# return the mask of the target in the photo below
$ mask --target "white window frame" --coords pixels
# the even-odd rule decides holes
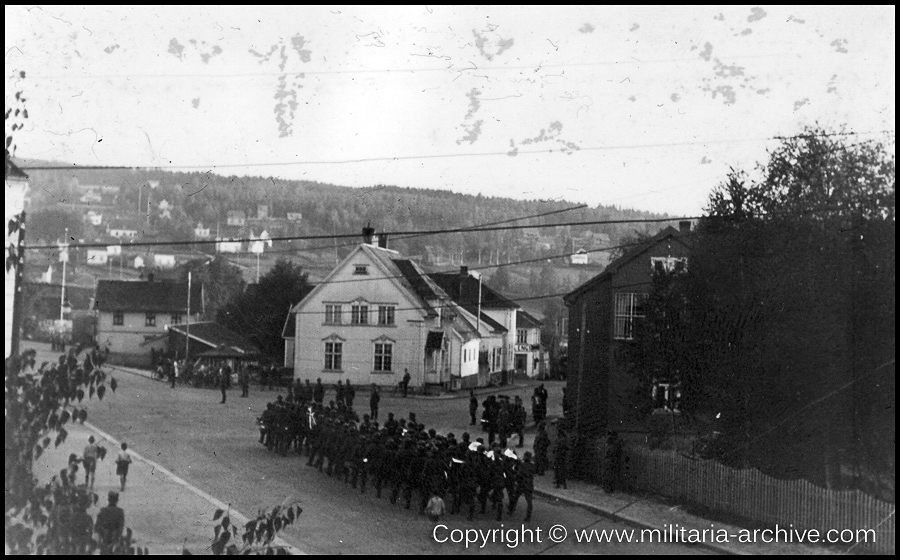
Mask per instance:
[[[342,318],[342,306],[339,304],[325,304],[325,323],[332,324],[341,324]]]
[[[619,340],[633,340],[635,320],[646,317],[643,313],[635,313],[641,309],[641,305],[647,300],[647,293],[642,293],[620,292],[614,295],[614,323],[613,327],[614,339]]]
[[[113,311],[112,322],[113,326],[124,326],[124,311]]]
[[[528,344],[528,330],[524,328],[518,328],[517,333],[516,344]]]
[[[394,345],[393,341],[387,340],[382,340],[374,342],[374,356],[373,371],[380,373],[388,373],[393,372],[393,349]]]
[[[678,270],[678,265],[681,264],[681,272],[687,271],[688,261],[687,257],[674,257],[668,256],[666,257],[651,257],[651,272],[655,272],[660,265],[664,271],[670,273]]]
[[[148,312],[149,313],[145,313],[145,322],[144,327],[156,327],[156,313],[152,313]]]
[[[325,341],[325,352],[324,371],[342,371],[342,341],[338,340],[332,340],[328,341]]]
[[[351,324],[356,325],[369,325],[369,304],[360,302],[351,305]]]
[[[353,274],[356,275],[369,275],[368,268],[369,264],[358,264],[354,265]]]
[[[395,325],[395,306],[387,305],[378,305],[378,325]]]

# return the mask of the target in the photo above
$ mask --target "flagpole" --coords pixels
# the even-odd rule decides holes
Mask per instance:
[[[187,303],[186,326],[185,331],[186,335],[185,348],[185,365],[189,364],[189,334],[190,316],[191,294],[191,281],[192,277],[191,275],[191,271],[188,271],[188,286]]]
[[[65,228],[65,233],[63,249],[65,258],[63,260],[61,288],[60,311],[60,321],[62,322],[64,319],[65,293],[66,279],[66,266],[68,259],[68,227]],[[61,324],[59,328],[63,328]]]

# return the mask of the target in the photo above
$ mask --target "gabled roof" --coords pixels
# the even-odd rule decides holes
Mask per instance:
[[[293,306],[290,306],[282,330],[282,338],[295,338],[296,334],[296,323],[294,319]]]
[[[518,309],[516,313],[516,322],[517,328],[524,328],[528,329],[533,328],[542,328],[542,323],[526,311]]]
[[[433,273],[428,276],[440,286],[449,297],[459,304],[463,306],[478,305],[479,280],[471,275],[462,276],[456,272],[452,273]],[[482,309],[515,309],[520,308],[518,304],[495,291],[482,281],[481,286],[481,303]]]
[[[169,326],[169,331],[183,335],[188,334],[190,338],[212,347],[202,354],[207,355],[239,355],[244,356],[258,354],[259,350],[255,344],[238,334],[214,322],[200,322],[187,325],[182,324]]]
[[[690,233],[684,233],[673,227],[668,226],[640,245],[633,248],[608,264],[603,272],[574,289],[563,297],[564,301],[568,302],[593,288],[597,284],[611,278],[620,268],[653,248],[659,243],[668,239],[673,239],[687,247]]]
[[[187,310],[187,283],[181,283],[165,281],[135,281],[99,280],[97,286],[95,301],[95,308],[100,311],[147,312],[183,312]],[[200,312],[203,307],[202,297],[203,293],[203,285],[199,282],[194,282],[191,287],[191,311],[195,313]]]
[[[292,307],[292,312],[298,311],[305,301],[325,287],[329,285],[333,276],[350,261],[356,258],[360,252],[365,253],[375,264],[385,276],[385,281],[394,283],[397,287],[405,292],[408,296],[424,314],[431,317],[438,315],[428,300],[446,300],[450,299],[415,263],[405,258],[397,251],[363,243],[358,246],[297,304]]]

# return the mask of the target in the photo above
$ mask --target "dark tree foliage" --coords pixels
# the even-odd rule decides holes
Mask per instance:
[[[190,261],[180,267],[179,278],[181,282],[187,282],[188,272],[191,272],[192,282],[203,282],[206,300],[205,319],[215,319],[222,308],[244,290],[246,285],[242,277],[241,270],[221,255],[217,255],[209,259],[198,259]]]
[[[301,267],[288,259],[279,259],[271,270],[261,278],[259,283],[248,286],[246,290],[236,296],[218,312],[217,321],[231,330],[245,335],[258,345],[263,355],[274,361],[279,361],[283,357],[284,342],[281,335],[283,326],[291,306],[299,302],[311,289],[307,274],[303,272]]]
[[[257,517],[247,522],[244,526],[242,531],[231,520],[229,511],[218,509],[214,512],[213,519],[216,523],[211,548],[213,555],[288,555],[292,552],[274,543],[278,532],[294,523],[302,513],[299,503],[286,500],[283,504],[274,507],[266,511],[259,511]]]
[[[33,374],[35,363],[35,352],[31,349],[18,358],[7,358],[5,365],[5,521],[6,544],[12,554],[89,554],[97,552],[120,554],[147,554],[146,550],[135,546],[130,528],[116,543],[103,544],[94,539],[92,534],[76,534],[76,517],[89,515],[83,511],[97,502],[97,495],[84,486],[74,484],[68,477],[65,469],[48,483],[40,484],[33,473],[33,464],[51,444],[57,447],[64,442],[68,434],[66,426],[74,422],[82,423],[87,419],[86,401],[95,397],[102,400],[108,388],[115,392],[117,382],[100,368],[101,361],[97,352],[85,354],[83,361],[79,361],[80,349],[74,349],[55,364],[44,363]]]
[[[63,238],[67,227],[70,236],[77,239],[82,235],[83,221],[80,215],[74,212],[57,208],[44,208],[30,213],[27,240],[32,241],[40,240],[46,242],[52,242]]]
[[[759,180],[736,170],[711,194],[708,215],[698,223],[687,274],[675,282],[683,284],[672,293],[672,285],[657,286],[656,309],[663,309],[683,296],[687,302],[684,324],[672,326],[656,317],[642,331],[640,343],[646,350],[646,376],[667,367],[677,367],[684,389],[684,410],[718,418],[716,429],[722,433],[715,454],[722,460],[738,466],[752,465],[774,475],[789,478],[802,477],[828,487],[855,487],[893,500],[894,446],[894,231],[895,161],[881,145],[867,142],[852,144],[837,134],[815,129],[784,141],[758,170]],[[671,334],[680,342],[672,353],[665,337]]]

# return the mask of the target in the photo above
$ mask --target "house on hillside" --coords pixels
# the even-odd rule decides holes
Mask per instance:
[[[644,391],[649,402],[658,391],[672,391],[673,398],[677,390],[676,380],[659,380],[656,387],[636,387],[633,377],[628,373],[623,350],[632,342],[636,323],[644,317],[643,304],[650,291],[653,271],[658,268],[671,269],[686,268],[690,249],[690,221],[683,221],[678,229],[668,227],[613,261],[601,273],[564,296],[569,316],[567,385],[574,412],[573,425],[579,435],[588,438],[599,437],[609,430],[622,428],[636,412],[629,409],[630,397],[636,391]]]
[[[584,265],[588,264],[588,255],[587,251],[583,249],[580,249],[570,256],[571,264],[576,265]]]
[[[301,222],[302,220],[302,213],[300,212],[287,212],[287,220],[291,221],[292,222]]]
[[[93,226],[101,226],[103,222],[103,215],[93,210],[89,210],[84,217],[85,221]]]
[[[209,238],[210,234],[210,228],[206,227],[204,229],[202,222],[198,222],[197,226],[193,229],[195,238],[201,239],[205,239]]]
[[[110,359],[115,362],[138,366],[149,366],[151,349],[162,351],[166,346],[167,334],[166,326],[184,322],[189,314],[191,322],[199,321],[200,314],[205,310],[205,293],[203,283],[197,282],[192,283],[189,296],[187,283],[155,281],[152,273],[146,281],[99,280],[97,286],[94,301],[94,307],[97,314],[97,344],[110,350]]]
[[[86,264],[93,266],[107,266],[109,255],[106,248],[98,249],[89,248],[87,251],[87,257]]]
[[[396,386],[408,369],[413,387],[473,387],[498,377],[503,368],[502,360],[504,339],[501,326],[487,317],[480,321],[466,309],[458,305],[412,261],[398,252],[387,248],[387,235],[380,235],[377,243],[373,243],[374,229],[364,228],[363,242],[356,247],[305,297],[291,309],[293,331],[286,325],[283,334],[287,337],[293,334],[293,369],[295,379],[320,379],[328,385],[346,379],[359,386],[375,384],[386,387]]]
[[[153,262],[155,267],[161,269],[170,269],[174,268],[176,264],[176,260],[174,255],[170,254],[153,254]]]
[[[140,229],[137,225],[123,221],[117,221],[108,225],[108,233],[109,235],[118,239],[133,239],[137,237]]]
[[[243,227],[246,223],[246,215],[244,211],[239,210],[235,211],[227,211],[227,225],[232,226]]]

